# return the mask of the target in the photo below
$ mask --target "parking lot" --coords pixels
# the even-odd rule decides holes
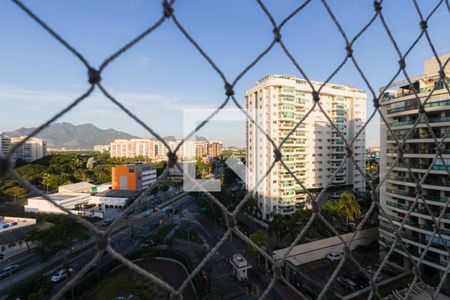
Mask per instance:
[[[369,280],[358,268],[356,264],[349,259],[347,259],[337,276],[334,284],[335,288],[335,293],[339,296],[344,296],[365,288],[370,285]],[[299,266],[298,270],[320,286],[323,287],[334,272],[339,263],[340,260],[332,261],[325,258],[310,263]],[[378,247],[372,247],[368,249],[353,250],[352,254],[356,261],[363,267],[370,277],[372,278],[378,268],[379,254]],[[380,274],[376,281],[379,282],[402,273],[399,270],[391,268],[388,265]]]

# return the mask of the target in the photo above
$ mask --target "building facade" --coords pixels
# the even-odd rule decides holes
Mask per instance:
[[[11,145],[11,141],[10,137],[7,136],[1,133],[0,134],[0,156],[5,156],[8,152]]]
[[[157,177],[157,173],[155,168],[147,164],[141,163],[132,164],[115,166],[112,169],[112,190],[132,190],[139,191],[147,189],[150,185],[156,181]]]
[[[41,158],[47,155],[47,141],[39,138],[33,137],[29,139],[18,148],[13,157],[16,159],[21,159],[27,162],[31,162]],[[22,136],[18,137],[11,137],[11,147],[18,143],[24,140],[27,136]]]
[[[305,187],[313,191],[320,191],[328,182],[342,162],[343,167],[332,181],[330,191],[334,188],[352,189],[361,192],[365,191],[365,181],[350,161],[343,163],[346,155],[345,146],[343,141],[317,106],[282,146],[283,160]],[[270,75],[258,81],[256,86],[246,91],[246,100],[247,112],[260,127],[273,139],[276,144],[280,144],[287,135],[314,105],[311,88],[306,81],[292,76]],[[367,94],[359,89],[329,83],[323,87],[320,94],[321,104],[342,134],[349,140],[356,138],[352,150],[357,164],[364,170],[365,166],[365,132],[356,137],[356,133],[361,129],[366,119],[366,106]],[[272,213],[289,214],[305,206],[306,194],[302,188],[281,164],[276,164],[259,186],[257,190],[258,205],[264,219]],[[274,147],[262,132],[251,121],[247,121],[247,184],[249,189],[253,188],[260,179],[265,176],[274,160]],[[316,90],[323,83],[313,81]],[[338,198],[339,194],[336,192],[331,195]]]
[[[208,144],[208,156],[212,158],[215,158],[221,155],[223,150],[223,145],[221,141],[209,141]]]
[[[116,158],[125,157],[129,158],[142,157],[157,161],[167,159],[167,154],[169,150],[162,142],[149,139],[130,139],[132,140],[116,139],[110,145],[110,153],[111,157],[118,157]],[[211,157],[218,157],[222,152],[222,142],[218,141],[213,141],[209,142],[203,141],[194,141],[186,140],[178,150],[177,155],[180,160],[192,160],[206,156]],[[176,148],[181,141],[167,140],[166,142],[172,152]]]
[[[401,235],[403,241],[413,259],[417,262],[430,242],[430,247],[423,259],[422,266],[436,272],[435,270],[446,271],[449,253],[445,249],[444,245],[450,246],[450,210],[447,205],[450,195],[450,183],[448,171],[440,158],[433,159],[436,155],[436,145],[434,137],[440,142],[445,138],[442,149],[442,154],[446,165],[450,166],[450,96],[445,85],[449,86],[449,81],[444,82],[439,79],[439,70],[436,60],[432,58],[424,62],[424,75],[411,79],[412,85],[407,82],[398,82],[392,84],[384,95],[381,103],[381,110],[393,131],[393,136],[382,119],[380,126],[381,155],[380,170],[380,178],[384,178],[392,167],[391,172],[382,186],[380,192],[380,204],[386,214],[380,214],[380,245],[389,248],[395,238],[393,233],[401,223],[405,221]],[[418,180],[424,180],[422,185],[424,198],[436,220],[442,212],[443,216],[439,223],[441,238],[433,234],[434,222],[422,198],[418,198],[418,203],[413,207],[408,219],[404,220],[411,207],[418,196],[416,184],[408,171],[408,166]],[[391,259],[402,265],[408,266],[407,254],[398,245]],[[432,133],[428,129],[425,123],[425,118],[419,115],[418,104],[415,94],[417,94],[427,114]],[[400,160],[396,162],[399,144],[394,140],[394,135],[401,142],[406,139],[403,149],[403,154]],[[445,71],[447,79],[450,75],[450,65],[447,64]],[[450,53],[440,57],[441,61],[449,60]],[[389,225],[388,218],[396,225]],[[418,123],[414,130],[410,131],[417,121]]]
[[[97,151],[102,153],[105,152],[110,152],[111,147],[110,144],[106,144],[108,145],[95,145],[94,147],[94,151]]]

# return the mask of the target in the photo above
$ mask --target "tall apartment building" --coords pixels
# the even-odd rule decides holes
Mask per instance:
[[[196,157],[199,158],[206,157],[208,154],[208,142],[206,141],[196,141]]]
[[[317,106],[308,117],[289,138],[282,148],[283,160],[296,175],[306,188],[314,192],[320,191],[327,183],[345,158],[346,153],[343,141]],[[246,91],[247,112],[278,145],[313,105],[312,91],[306,81],[292,76],[278,75],[269,75],[256,82],[256,86]],[[351,87],[329,83],[321,90],[320,101],[327,113],[348,140],[353,139],[366,120],[366,105],[367,95],[364,91]],[[256,190],[260,210],[265,219],[273,213],[289,214],[305,206],[306,195],[301,187],[289,173],[278,162]],[[265,136],[252,122],[247,121],[247,187],[252,189],[267,172],[274,159],[274,148]],[[365,181],[351,162],[347,161],[332,182],[331,190],[335,189],[331,196],[338,197],[337,190],[353,189],[362,193],[365,189]],[[365,166],[365,136],[364,132],[355,140],[353,152],[358,165],[364,170]],[[313,81],[313,85],[317,90],[322,83]]]
[[[450,163],[450,96],[444,85],[450,86],[450,81],[442,82],[439,78],[439,69],[435,58],[424,61],[424,75],[411,79],[412,85],[405,81],[393,83],[385,94],[381,103],[381,110],[399,142],[407,137],[403,152],[403,158],[395,164],[399,146],[383,121],[380,125],[381,156],[380,171],[381,178],[385,177],[389,169],[394,168],[380,190],[380,203],[387,215],[380,215],[380,244],[388,248],[396,237],[392,234],[404,219],[407,213],[417,196],[417,188],[406,167],[409,167],[419,180],[431,169],[422,185],[424,197],[432,213],[437,218],[444,209],[443,217],[438,225],[443,239],[433,236],[434,225],[429,212],[425,207],[423,200],[419,199],[405,223],[404,228],[401,232],[401,237],[413,259],[417,261],[430,241],[431,245],[424,258],[422,264],[423,268],[429,269],[436,274],[436,270],[446,271],[449,254],[443,245],[447,244],[450,248],[450,209],[447,205],[450,195],[450,178],[442,160],[438,158],[434,161],[436,150],[436,145],[432,136],[418,112],[418,104],[414,94],[414,90],[418,95],[423,105],[432,90],[434,92],[424,105],[432,131],[439,142],[446,138],[442,151],[445,162],[449,167]],[[391,258],[401,265],[408,266],[408,259],[402,249],[397,246]],[[447,79],[450,75],[450,66],[448,63],[445,72]],[[450,57],[450,53],[440,57],[441,61],[445,61]],[[410,130],[419,117],[419,123],[411,133]],[[396,226],[389,225],[387,219],[391,220]]]
[[[126,140],[122,139],[118,139],[113,141],[110,145],[110,149],[111,157],[126,157],[130,158],[135,157],[139,157],[139,156],[153,159],[155,156],[155,149],[157,146],[155,141],[148,139],[134,139]]]
[[[132,190],[139,191],[147,189],[149,185],[155,182],[157,178],[157,173],[155,168],[147,164],[141,163],[132,164],[115,166],[112,169],[112,190]]]
[[[109,152],[111,148],[110,149],[110,144],[105,144],[107,145],[95,145],[94,147],[94,151],[97,151],[102,153],[105,152]]]
[[[39,138],[32,137],[19,147],[13,156],[16,159],[21,159],[25,161],[30,162],[41,158],[47,155],[47,141]],[[26,138],[26,136],[22,136],[18,137],[11,137],[11,146],[13,146]]]
[[[9,149],[11,145],[11,141],[10,137],[7,136],[2,133],[0,133],[0,156],[5,156],[8,152]]]
[[[155,160],[163,160],[167,159],[168,150],[164,144],[159,141],[148,139],[130,139],[132,140],[116,139],[110,145],[110,153],[111,157],[126,157],[130,158],[139,156]],[[196,158],[200,158],[206,155],[213,157],[216,157],[222,153],[222,142],[218,141],[208,142],[186,140],[177,152],[177,155],[180,160],[193,160]],[[172,151],[176,148],[180,141],[168,141],[166,143]]]
[[[208,144],[208,156],[211,157],[217,157],[222,153],[223,149],[223,143],[220,141],[209,141]]]

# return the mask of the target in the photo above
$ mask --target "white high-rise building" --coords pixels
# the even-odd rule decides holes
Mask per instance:
[[[11,145],[11,141],[10,137],[7,136],[0,132],[0,156],[4,156],[7,154],[9,149]]]
[[[289,138],[282,148],[283,160],[305,187],[313,192],[318,192],[325,186],[346,156],[346,149],[343,141],[317,106]],[[269,75],[256,82],[256,86],[246,91],[247,112],[278,145],[314,105],[311,88],[306,81],[292,76],[278,75]],[[327,113],[347,140],[352,140],[366,121],[366,105],[367,95],[364,91],[351,87],[329,83],[320,91],[320,102]],[[277,163],[257,189],[258,204],[264,219],[274,213],[289,214],[305,206],[306,194],[302,188],[280,163]],[[247,121],[247,188],[253,188],[256,184],[268,171],[274,159],[274,148],[264,134],[251,122]],[[365,191],[365,181],[351,161],[347,161],[334,179],[329,189],[332,197],[339,197],[338,190],[352,189],[361,192]],[[353,156],[361,169],[365,170],[365,134],[363,131],[356,139],[353,145]],[[323,83],[312,81],[316,90]]]
[[[116,139],[110,145],[110,153],[111,157],[127,157],[131,158],[140,156],[154,160],[163,160],[167,159],[167,154],[169,151],[162,142],[149,139],[132,139],[128,140],[120,139]],[[222,142],[219,141],[207,142],[186,140],[177,152],[177,155],[180,160],[194,160],[203,156],[203,154],[208,154],[211,147],[211,150],[215,156],[219,155],[222,150]],[[177,141],[167,140],[166,142],[172,152],[176,148],[181,141]],[[205,149],[205,153],[198,151],[199,146],[203,146]],[[198,154],[202,154],[202,156],[198,156]]]
[[[19,159],[29,162],[39,159],[47,155],[47,141],[36,137],[32,137],[20,146],[16,151],[13,157]],[[11,137],[11,146],[13,146],[26,138],[26,136],[22,136],[18,137]]]
[[[392,167],[393,168],[380,190],[380,204],[386,214],[380,214],[380,244],[388,249],[396,238],[394,234],[400,224],[404,222],[401,232],[401,238],[409,253],[405,253],[402,247],[396,246],[390,259],[406,267],[410,266],[409,259],[416,261],[421,260],[421,269],[436,274],[438,269],[441,275],[448,269],[449,254],[444,245],[450,246],[450,210],[447,205],[450,195],[450,180],[446,167],[450,166],[450,96],[447,89],[450,85],[448,78],[445,82],[440,80],[439,67],[435,58],[424,61],[424,75],[411,79],[412,85],[405,81],[393,83],[383,97],[380,108],[395,136],[400,142],[406,139],[401,159],[395,164],[399,151],[398,144],[382,119],[380,126],[380,157],[380,178],[384,178]],[[408,171],[408,166],[419,181],[423,181],[421,193],[427,204],[420,197],[416,205],[411,208],[417,197],[419,189]],[[420,117],[417,100],[415,94],[419,97],[426,113],[432,130],[432,134],[425,123],[425,117]],[[434,159],[436,155],[436,143],[434,137],[439,143],[445,138],[441,151],[444,161],[439,158]],[[447,64],[444,72],[447,78],[450,76],[450,64]],[[443,63],[449,59],[450,53],[439,57]],[[431,214],[438,219],[442,212],[442,217],[436,226],[433,221]],[[439,227],[440,236],[433,234],[435,226]],[[409,217],[405,220],[407,213],[411,210]],[[410,129],[418,122],[414,130]],[[428,251],[424,254],[425,249],[429,246]],[[387,220],[392,220],[393,226]]]
[[[120,139],[115,139],[110,145],[110,151],[111,157],[126,157],[130,158],[137,157],[143,157],[153,159],[157,156],[158,150],[158,142],[150,139],[132,139],[128,140]]]

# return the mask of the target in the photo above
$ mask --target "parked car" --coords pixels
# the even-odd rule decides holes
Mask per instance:
[[[355,223],[349,223],[347,227],[348,227],[349,231],[353,232],[354,231],[356,230],[357,226]]]
[[[351,231],[347,228],[349,227],[344,226],[340,226],[336,228],[338,231],[345,233],[349,233]]]
[[[376,272],[370,269],[367,269],[366,272],[367,272],[370,279],[373,279],[375,275]],[[377,282],[381,282],[384,279],[381,274],[379,274],[376,279],[375,281]]]
[[[336,261],[342,259],[343,255],[343,253],[333,252],[331,252],[327,254],[326,258],[331,261]]]
[[[366,288],[368,285],[369,287],[369,279],[363,275],[358,274],[354,274],[349,276],[350,279],[357,284],[358,288],[361,289]]]
[[[15,265],[8,265],[4,267],[0,270],[0,279],[3,279],[9,276],[14,273],[18,272],[19,270],[19,265],[13,264]]]
[[[146,241],[142,241],[139,243],[139,247],[141,248],[145,248],[154,247],[156,246],[156,244],[153,240],[150,240]]]
[[[104,219],[106,220],[102,220],[100,223],[100,225],[105,226],[109,225],[114,222],[112,221],[114,220],[108,219]]]
[[[352,280],[348,278],[340,276],[342,277],[336,277],[336,282],[337,282],[346,289],[352,292],[354,292],[358,290],[358,287],[356,283]]]
[[[50,281],[56,283],[61,281],[67,278],[67,273],[65,269],[61,269],[57,271],[51,276]]]

